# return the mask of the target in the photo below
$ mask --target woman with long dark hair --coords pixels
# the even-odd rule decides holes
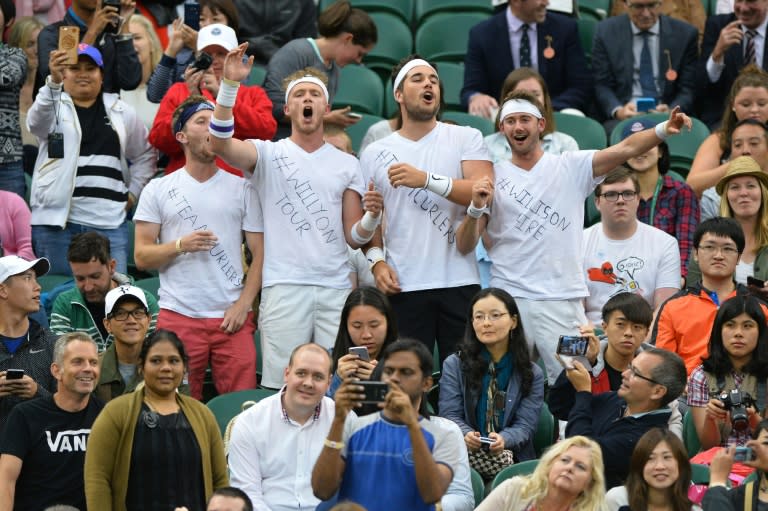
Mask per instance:
[[[471,301],[465,338],[458,353],[451,355],[445,360],[440,381],[439,414],[454,421],[462,431],[470,454],[482,448],[481,437],[491,438],[492,442],[489,447],[490,454],[497,454],[504,450],[512,450],[516,462],[536,458],[533,443],[544,395],[544,376],[539,366],[531,361],[518,309],[513,297],[500,288],[486,288],[476,294]]]
[[[352,375],[363,380],[369,380],[377,364],[377,360],[385,348],[397,340],[398,336],[397,325],[394,313],[386,295],[376,288],[370,287],[360,287],[350,293],[342,309],[338,332],[332,353],[334,368],[333,380],[327,394],[332,397],[344,378]],[[367,358],[350,352],[351,347],[362,347],[367,349]]]
[[[740,294],[725,301],[718,311],[711,331],[707,356],[701,365],[692,371],[688,384],[688,403],[702,448],[706,450],[719,445],[745,445],[751,434],[762,418],[765,406],[765,388],[768,375],[768,329],[762,302],[750,295]],[[742,396],[748,396],[755,400],[754,404],[746,402],[746,417],[742,420],[736,420],[724,401],[731,401],[731,393],[737,389]]]
[[[691,467],[687,452],[681,440],[667,429],[653,428],[641,437],[635,447],[630,462],[630,471],[625,485],[612,488],[606,495],[607,511],[700,511],[699,507],[693,504],[687,496],[691,478]]]

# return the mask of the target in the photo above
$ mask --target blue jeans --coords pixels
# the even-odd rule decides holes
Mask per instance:
[[[57,226],[33,225],[32,230],[33,245],[35,253],[38,257],[47,257],[51,265],[50,273],[61,275],[71,275],[71,270],[67,258],[67,253],[72,237],[77,234],[92,231],[101,234],[109,239],[111,256],[116,260],[116,271],[127,274],[127,255],[129,243],[129,234],[127,221],[116,229],[99,229],[69,222],[63,230]]]
[[[20,197],[25,198],[26,183],[24,173],[22,160],[19,161],[5,164],[0,164],[0,189],[18,194]]]

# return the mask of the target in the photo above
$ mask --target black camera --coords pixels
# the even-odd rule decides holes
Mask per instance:
[[[213,60],[210,54],[205,52],[201,52],[191,66],[193,69],[202,70],[207,70],[212,64]]]
[[[736,431],[743,431],[747,429],[749,425],[746,407],[755,407],[755,400],[749,394],[743,393],[738,389],[734,389],[729,392],[724,391],[719,395],[719,399],[723,404],[725,409],[730,412],[730,417],[732,429]]]
[[[121,8],[121,4],[120,0],[103,0],[103,7],[113,7],[117,9],[118,16],[111,22],[106,25],[104,32],[114,34],[118,32],[120,22],[119,17],[119,13]]]

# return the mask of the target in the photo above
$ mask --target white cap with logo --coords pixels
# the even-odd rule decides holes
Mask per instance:
[[[200,51],[209,46],[216,45],[224,48],[228,52],[238,47],[238,41],[234,30],[229,26],[222,24],[212,24],[200,29],[197,38],[197,50]]]
[[[105,298],[105,314],[109,315],[117,304],[126,297],[133,297],[139,300],[146,310],[148,309],[148,305],[144,291],[140,288],[130,285],[121,285],[108,292]]]

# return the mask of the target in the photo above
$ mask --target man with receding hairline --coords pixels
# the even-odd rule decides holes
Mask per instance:
[[[324,439],[333,419],[335,408],[334,401],[325,396],[332,373],[332,360],[327,351],[318,344],[302,344],[294,349],[284,372],[284,387],[275,395],[262,400],[239,415],[232,429],[228,455],[231,483],[245,491],[259,511],[289,511],[297,509],[314,509],[320,502],[312,493],[310,478],[314,463],[322,448]]]

